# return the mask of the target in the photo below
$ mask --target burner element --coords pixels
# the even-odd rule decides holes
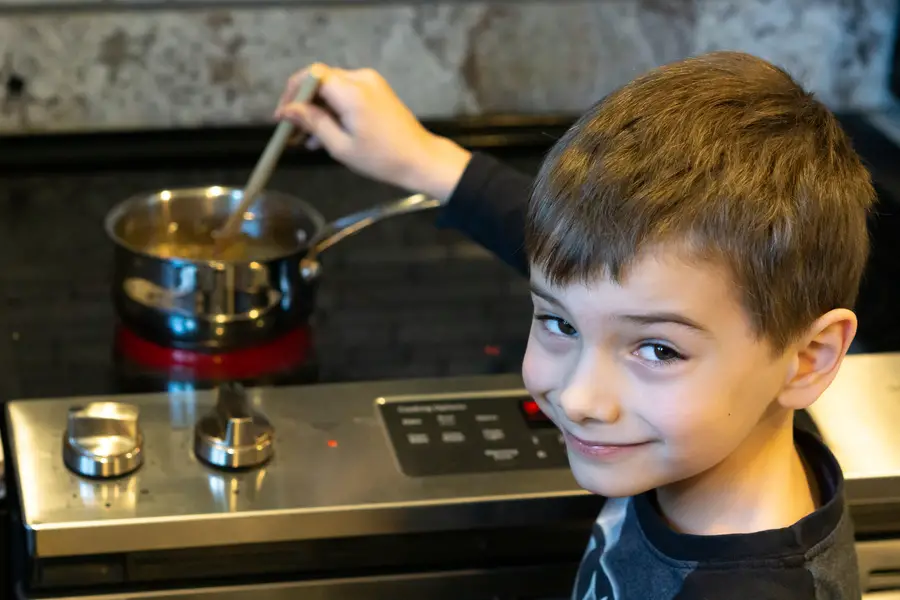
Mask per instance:
[[[242,386],[236,383],[229,383],[218,386],[218,397],[216,407],[199,420],[195,426],[194,439],[195,454],[203,461],[213,466],[224,469],[239,469],[257,466],[267,461],[273,454],[274,429],[265,416],[250,407],[246,394]]]
[[[120,324],[116,329],[115,352],[136,365],[162,373],[177,374],[197,380],[249,380],[293,371],[311,363],[311,334],[308,327],[296,329],[266,344],[220,353],[160,346],[139,336]]]
[[[133,405],[115,402],[94,402],[82,407],[74,407],[69,410],[63,452],[64,462],[69,469],[82,476],[94,478],[110,478],[125,475],[137,469],[143,463],[142,436],[138,423],[139,409]]]

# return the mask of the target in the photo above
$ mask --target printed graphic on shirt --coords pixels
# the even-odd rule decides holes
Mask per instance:
[[[576,581],[573,600],[624,600],[639,598],[647,600],[659,598],[675,598],[681,589],[685,579],[697,565],[693,562],[673,561],[660,562],[659,557],[651,551],[640,529],[634,509],[633,498],[608,500],[594,525],[592,535]]]
[[[605,541],[602,532],[595,527],[590,540],[580,569],[577,576],[572,600],[613,600],[610,596],[612,587],[602,568],[601,560]],[[598,593],[598,576],[600,580]]]
[[[610,552],[619,541],[627,509],[628,499],[614,499],[606,502],[594,526],[576,583],[572,600],[616,600],[618,593],[614,575],[609,570],[608,559]]]

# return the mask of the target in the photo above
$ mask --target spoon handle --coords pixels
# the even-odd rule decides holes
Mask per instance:
[[[238,207],[218,233],[219,241],[226,242],[238,233],[244,216],[268,182],[275,167],[287,143],[294,132],[294,125],[286,119],[277,124],[273,134],[258,161],[244,189],[242,199]],[[315,95],[320,81],[314,74],[308,74],[301,82],[294,100],[296,102],[305,103],[311,101]]]

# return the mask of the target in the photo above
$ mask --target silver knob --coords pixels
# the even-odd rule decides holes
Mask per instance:
[[[240,469],[259,465],[270,459],[274,451],[273,445],[274,429],[265,416],[251,408],[242,386],[234,383],[219,386],[217,403],[214,409],[200,419],[195,426],[194,447],[196,456],[210,465],[225,469]]]
[[[82,407],[74,407],[69,410],[67,426],[64,442],[63,458],[67,467],[76,473],[87,477],[110,478],[128,474],[140,467],[143,461],[143,440],[138,421],[139,417],[139,410],[135,405],[113,402],[94,402]]]

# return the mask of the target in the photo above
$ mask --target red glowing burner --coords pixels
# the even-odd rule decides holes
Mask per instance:
[[[146,340],[120,325],[116,332],[116,350],[125,359],[144,368],[160,372],[170,372],[200,380],[245,380],[259,378],[292,370],[309,362],[312,352],[311,331],[307,328],[297,329],[262,345],[220,353],[211,353],[166,347]]]

